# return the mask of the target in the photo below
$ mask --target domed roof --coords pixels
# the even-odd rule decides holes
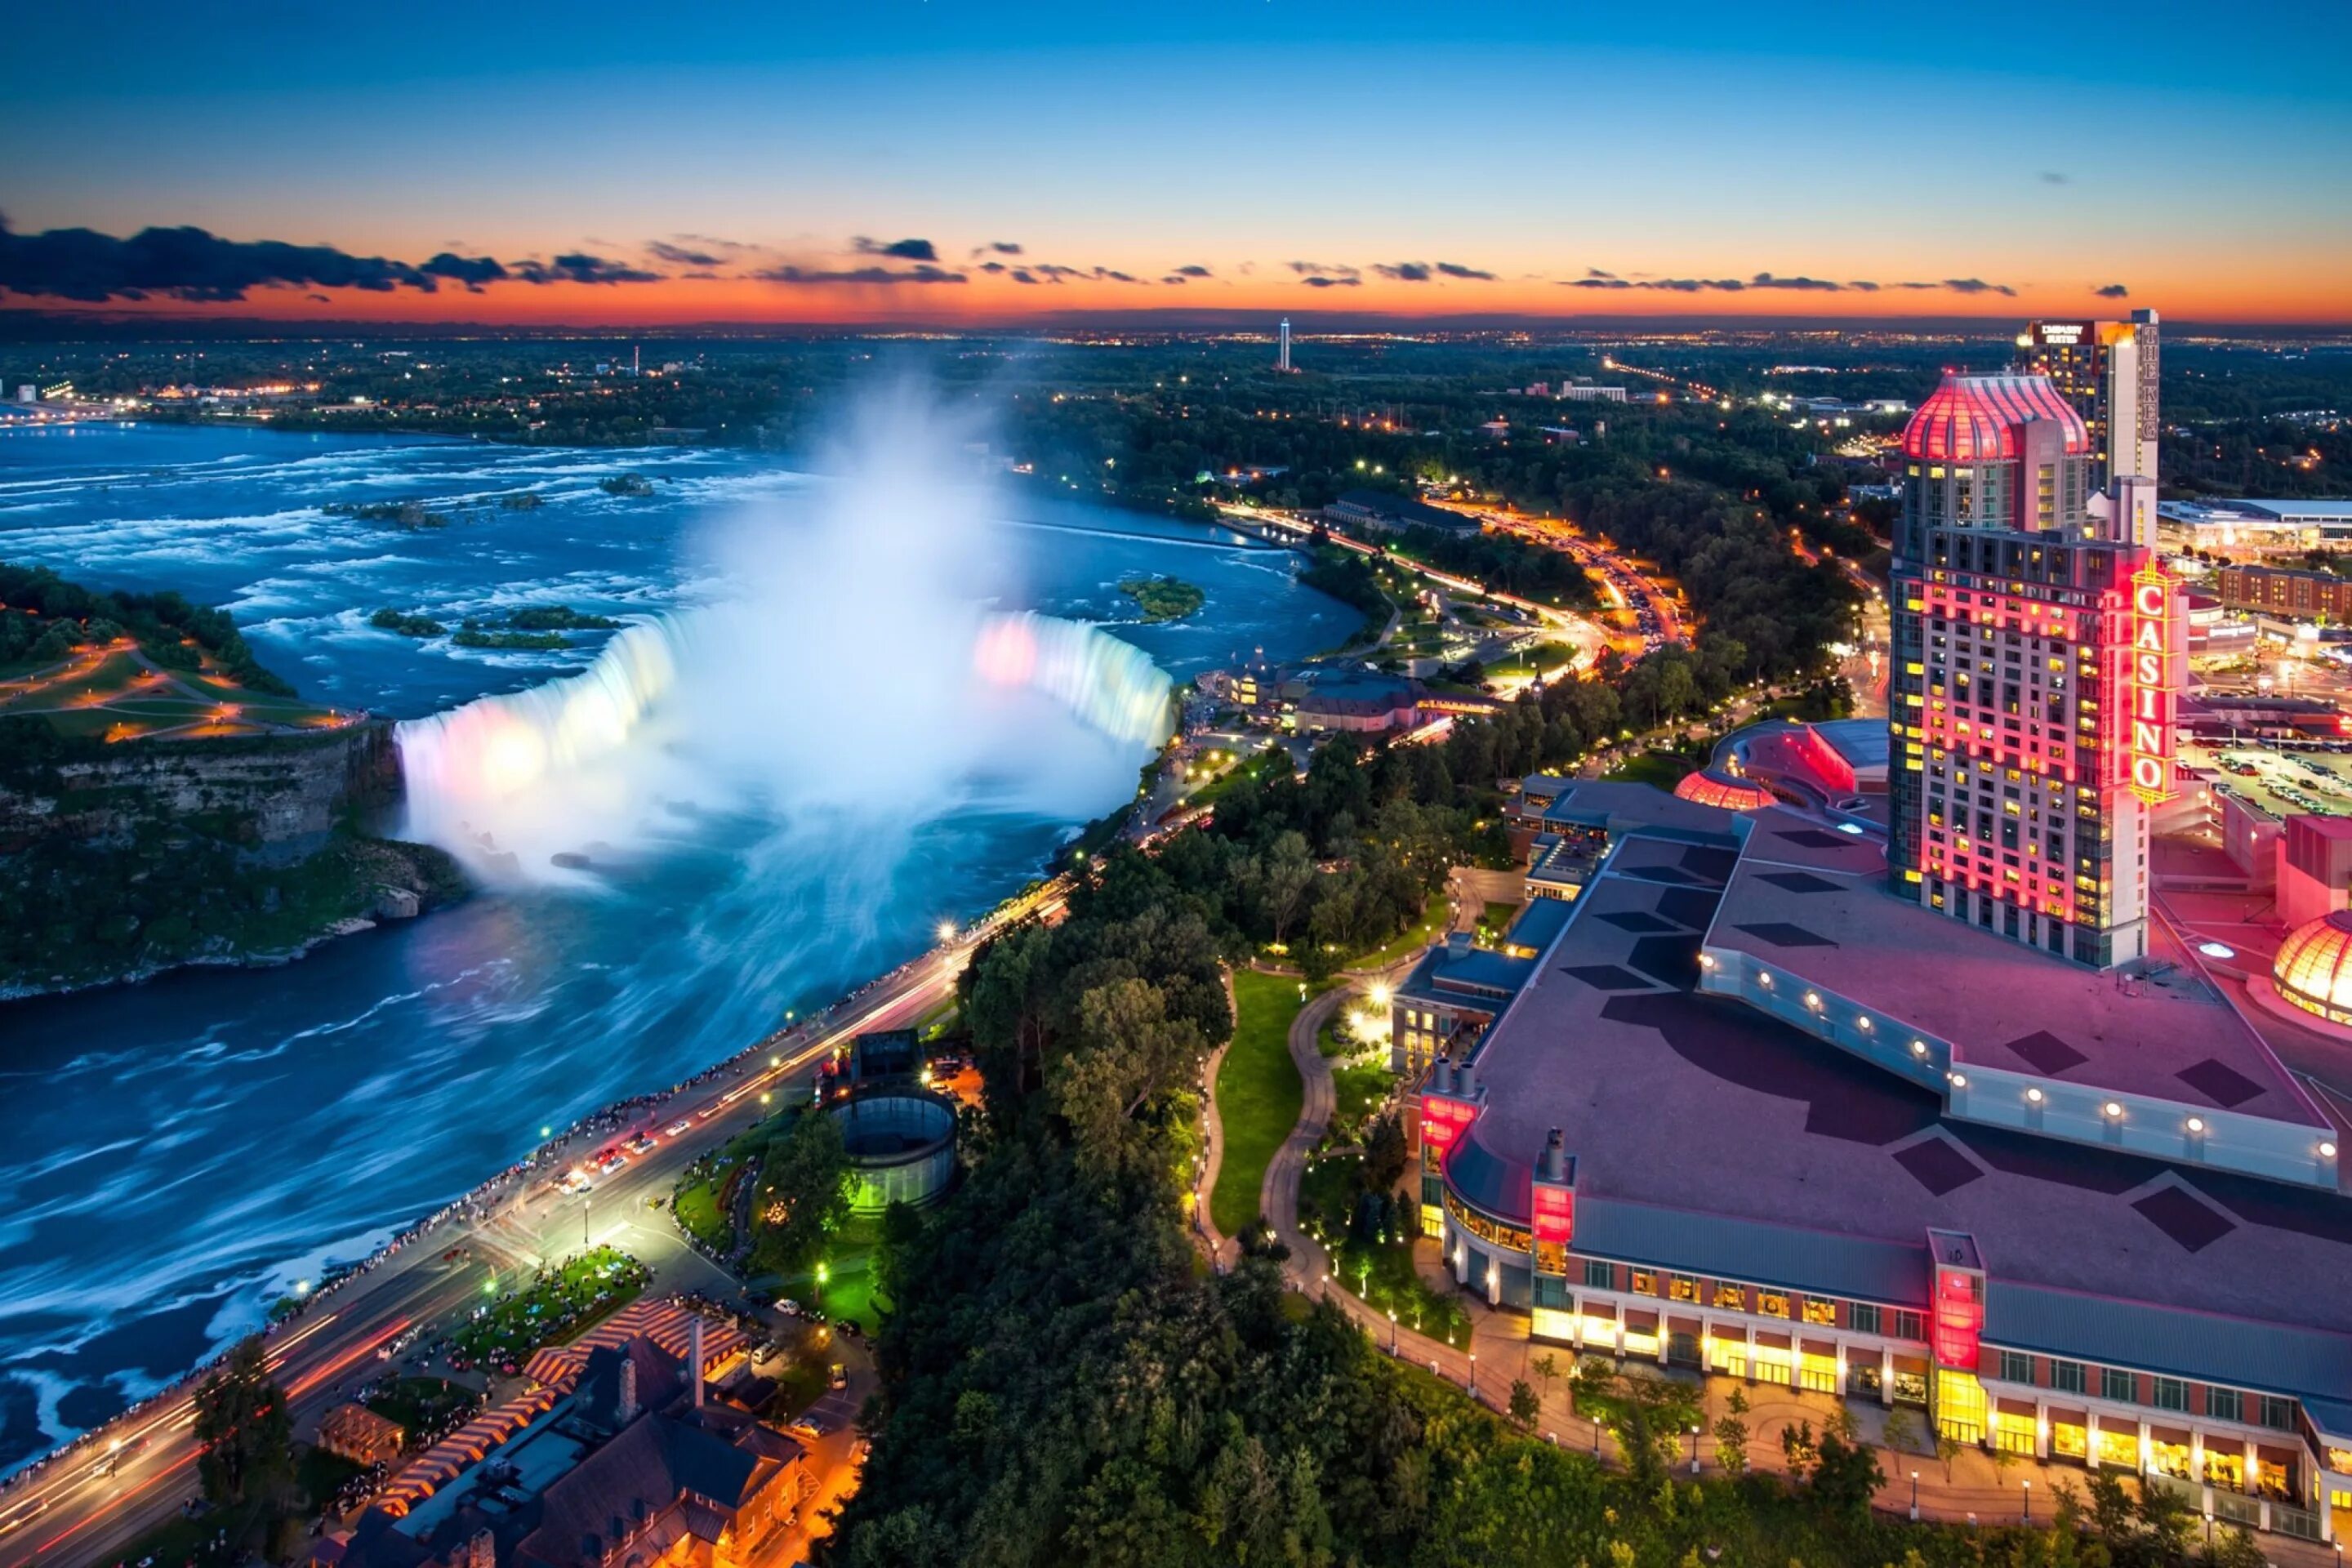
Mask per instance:
[[[2337,910],[2298,926],[2279,947],[2273,964],[2273,977],[2280,994],[2294,1005],[2338,1023],[2352,1025],[2352,910]]]
[[[1968,463],[2014,459],[2018,454],[2014,427],[2032,419],[2052,419],[2063,426],[2065,451],[2079,454],[2090,450],[2090,437],[2082,418],[2044,375],[1965,375],[1948,373],[1937,388],[1918,408],[1904,429],[1903,451],[1912,458]]]
[[[1717,768],[1711,767],[1692,772],[1678,783],[1673,793],[1678,797],[1693,803],[1738,811],[1759,809],[1773,803],[1774,797],[1763,784]]]

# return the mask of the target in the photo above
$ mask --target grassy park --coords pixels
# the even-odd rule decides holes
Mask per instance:
[[[1223,1154],[1211,1199],[1211,1217],[1220,1234],[1235,1235],[1259,1218],[1261,1191],[1268,1164],[1297,1123],[1303,1106],[1303,1084],[1286,1047],[1289,1026],[1303,1005],[1302,984],[1296,978],[1244,969],[1233,973],[1236,1017],[1234,1035],[1216,1078],[1215,1099],[1223,1136]]]
[[[520,1368],[538,1348],[569,1340],[636,1298],[651,1276],[644,1264],[607,1245],[578,1254],[535,1276],[529,1283],[488,1303],[482,1315],[465,1325],[454,1337],[456,1355],[476,1365]]]

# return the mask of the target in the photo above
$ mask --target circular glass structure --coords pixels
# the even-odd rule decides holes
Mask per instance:
[[[2296,928],[2279,948],[2273,964],[2273,976],[2279,994],[2292,1004],[2338,1025],[2352,1026],[2352,910],[2337,910]]]
[[[1677,797],[1698,804],[1737,811],[1756,810],[1773,804],[1774,798],[1769,790],[1755,781],[1713,766],[1688,773],[1673,791]]]
[[[911,1089],[893,1089],[853,1097],[827,1110],[842,1132],[854,1182],[852,1210],[860,1215],[878,1215],[895,1201],[923,1207],[945,1193],[955,1167],[957,1119],[953,1102],[944,1097]]]

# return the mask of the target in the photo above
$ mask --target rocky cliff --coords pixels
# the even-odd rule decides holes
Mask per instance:
[[[388,725],[375,722],[310,734],[111,745],[64,741],[26,721],[0,721],[0,997],[142,977],[180,964],[279,963],[325,938],[418,913],[462,895],[464,881],[440,850],[373,836],[399,799],[399,764]]]

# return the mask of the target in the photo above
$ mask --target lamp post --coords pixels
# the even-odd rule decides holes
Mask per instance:
[[[1699,1445],[1700,1427],[1696,1423],[1687,1429],[1691,1439],[1690,1472],[1694,1477],[1698,1476],[1700,1469]],[[1598,1426],[1596,1422],[1596,1449],[1597,1446]]]
[[[823,1309],[823,1290],[829,1278],[829,1267],[824,1261],[821,1260],[814,1267],[814,1279],[816,1288],[815,1301],[821,1315]]]
[[[1391,1326],[1391,1354],[1393,1359],[1398,1353],[1399,1347],[1398,1337],[1399,1333],[1397,1313],[1391,1309],[1388,1314]]]
[[[1477,1357],[1475,1350],[1468,1352],[1469,1373],[1466,1392],[1474,1400],[1475,1396],[1475,1373]]]
[[[1919,1517],[1917,1489],[1919,1472],[1915,1469],[1910,1472],[1911,1495],[1909,1509],[1909,1518],[1915,1523]]]
[[[2022,1522],[2030,1522],[2031,1516],[2030,1506],[2031,1479],[2021,1481],[2021,1519]]]

